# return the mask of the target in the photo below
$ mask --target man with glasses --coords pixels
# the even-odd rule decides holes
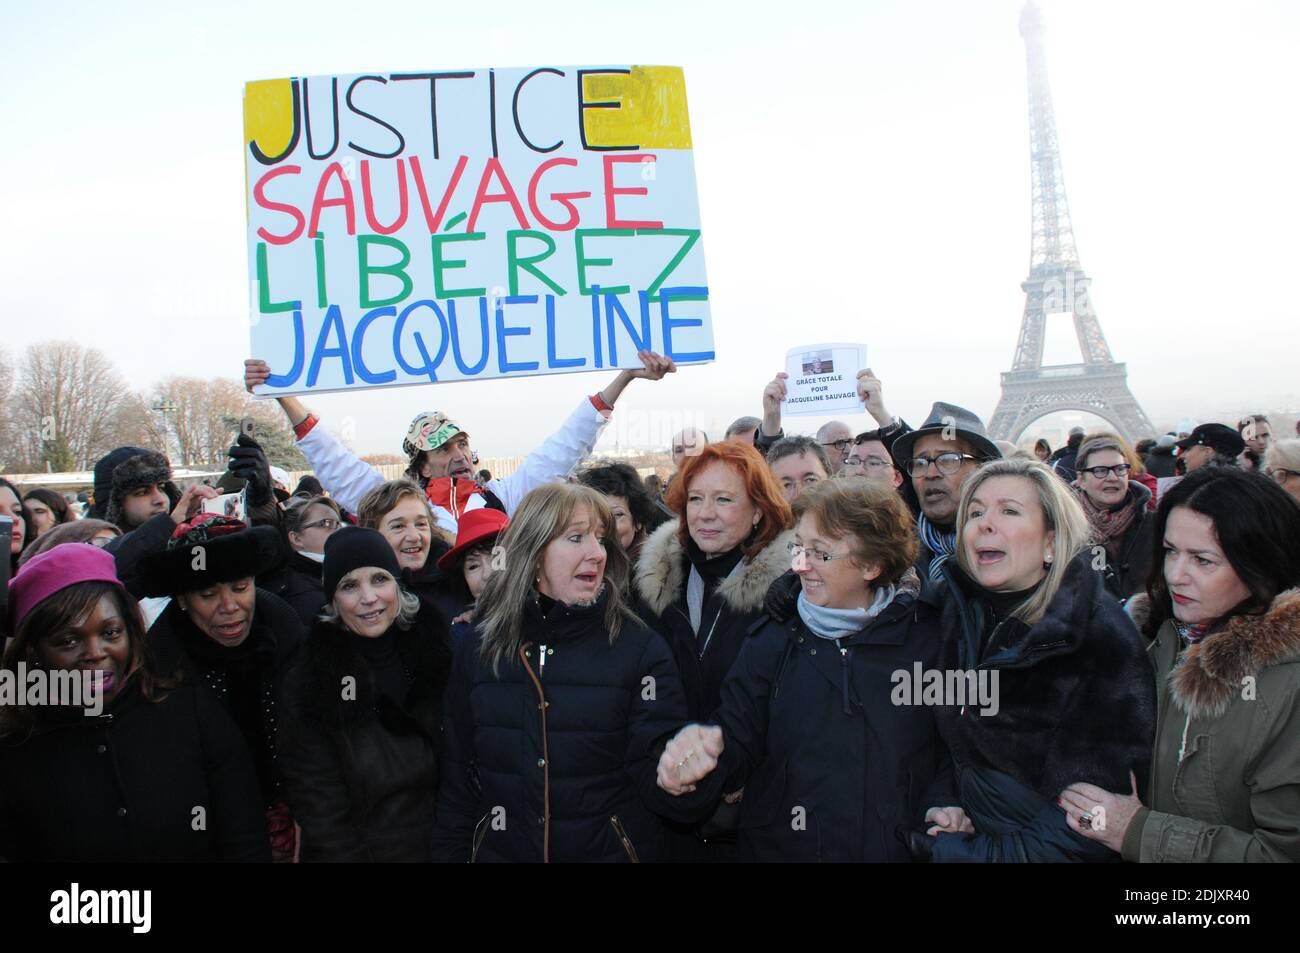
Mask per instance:
[[[854,440],[844,466],[840,472],[841,477],[861,477],[886,483],[897,489],[902,485],[903,479],[902,473],[894,464],[892,456],[882,436],[882,431],[878,429],[859,434]]]
[[[941,577],[940,566],[956,552],[956,519],[962,484],[983,462],[1001,458],[1001,452],[989,436],[980,418],[970,411],[955,405],[937,401],[921,427],[897,438],[892,445],[893,458],[908,476],[920,512],[917,517],[917,530],[921,544],[916,566],[919,572],[937,582]]]

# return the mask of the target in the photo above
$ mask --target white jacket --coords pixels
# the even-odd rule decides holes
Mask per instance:
[[[584,397],[580,405],[574,410],[557,431],[531,452],[517,471],[507,477],[490,480],[485,486],[500,500],[508,515],[512,514],[527,493],[541,485],[564,480],[590,453],[608,418]],[[349,451],[318,422],[302,439],[296,441],[322,485],[341,506],[355,513],[366,493],[385,482],[383,475]],[[454,536],[457,530],[457,521],[447,509],[435,506],[434,511],[438,525]],[[484,506],[482,496],[475,496],[466,507],[466,511]]]

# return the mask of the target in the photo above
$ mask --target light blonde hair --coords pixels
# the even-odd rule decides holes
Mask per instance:
[[[639,621],[626,604],[629,562],[614,530],[615,520],[602,494],[584,485],[556,483],[538,487],[526,495],[498,540],[504,552],[507,570],[492,572],[479,599],[482,637],[481,656],[497,676],[502,662],[514,658],[525,641],[524,615],[528,600],[536,598],[535,584],[547,546],[561,535],[579,508],[584,507],[605,530],[604,546],[607,556],[604,572],[606,603],[604,619],[611,645],[617,638],[624,620]]]
[[[1088,544],[1090,531],[1086,516],[1071,489],[1046,466],[1040,462],[1015,459],[1005,459],[986,463],[967,479],[963,486],[956,524],[958,565],[972,578],[976,578],[963,541],[971,500],[982,484],[997,477],[1015,477],[1027,480],[1034,486],[1047,531],[1053,532],[1052,559],[1045,578],[1030,598],[1018,605],[1012,614],[1030,626],[1039,621],[1056,595],[1070,563]]]

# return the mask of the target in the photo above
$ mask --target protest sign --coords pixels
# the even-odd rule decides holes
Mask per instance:
[[[244,86],[244,117],[252,355],[268,362],[273,375],[258,393],[278,395],[308,392],[640,366],[637,349],[651,349],[685,364],[713,361],[714,350],[683,73],[677,67],[627,66],[472,70],[327,76],[259,81]]]
[[[857,374],[865,365],[866,350],[864,345],[839,343],[800,346],[789,350],[786,357],[787,395],[782,404],[782,416],[803,415],[831,415],[846,412],[860,412],[863,408],[857,397]]]

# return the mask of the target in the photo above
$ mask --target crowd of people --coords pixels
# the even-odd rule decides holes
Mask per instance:
[[[1040,439],[1030,451],[991,438],[977,414],[941,400],[915,429],[886,408],[881,380],[865,369],[856,384],[871,430],[834,420],[807,436],[782,431],[783,373],[762,390],[760,416],[738,418],[719,441],[692,427],[672,438],[673,476],[645,480],[630,465],[591,460],[592,448],[628,385],[676,371],[671,359],[642,351],[642,363],[587,397],[505,478],[479,471],[464,419],[438,410],[417,415],[401,439],[406,474],[390,481],[347,449],[297,397],[278,398],[313,473],[292,490],[252,436],[239,434],[219,485],[177,486],[165,455],[139,447],[117,448],[98,462],[85,515],[57,493],[0,482],[0,515],[13,519],[2,677],[76,673],[90,679],[92,697],[0,704],[0,858],[9,861],[632,861],[1167,862],[1300,860],[1300,439],[1275,439],[1266,416],[1192,426],[1131,445],[1117,432],[1075,430],[1057,451]],[[238,515],[206,511],[222,491],[243,494]],[[271,374],[264,361],[244,366],[250,391]]]

